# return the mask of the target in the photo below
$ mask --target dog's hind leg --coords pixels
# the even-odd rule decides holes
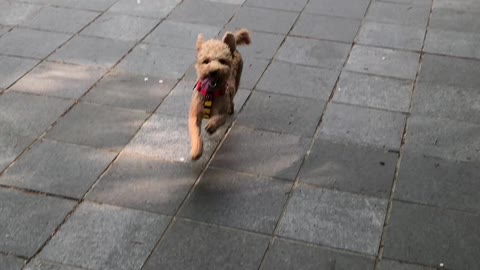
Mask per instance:
[[[201,102],[195,102],[194,98],[190,107],[189,119],[188,120],[189,132],[191,143],[191,150],[190,154],[192,160],[196,160],[202,156],[203,150],[203,142],[201,136],[201,125],[203,114],[203,107]]]
[[[226,116],[223,114],[216,114],[211,117],[207,123],[205,129],[209,134],[213,134],[216,130],[226,122]]]

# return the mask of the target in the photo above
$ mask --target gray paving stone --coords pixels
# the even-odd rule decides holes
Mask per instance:
[[[378,2],[374,1],[370,7],[368,12],[365,18],[367,21],[371,21],[401,25],[415,26],[420,27],[426,27],[427,23],[430,13],[430,6],[412,5],[403,5],[394,3]]]
[[[86,199],[109,204],[163,214],[173,215],[179,207],[201,172],[199,168],[194,167],[189,164],[173,162],[166,162],[154,158],[132,154],[121,154],[120,157],[87,195]]]
[[[43,7],[38,5],[33,5],[25,3],[9,1],[0,1],[0,25],[9,25],[13,26],[21,23],[27,19],[40,10]]]
[[[149,43],[154,43],[167,46],[174,47],[184,48],[189,49],[195,49],[195,46],[198,34],[202,33],[205,39],[209,39],[217,36],[221,29],[221,26],[216,26],[204,25],[196,23],[187,23],[165,20],[157,27],[145,38],[144,42]]]
[[[269,64],[269,60],[250,58],[244,58],[243,60],[244,62],[241,80],[240,81],[240,87],[251,90],[253,89]]]
[[[308,146],[309,140],[297,136],[260,131],[257,131],[246,128],[236,126],[232,130],[215,156],[211,164],[214,166],[239,171],[280,178],[290,180],[294,179],[299,169],[300,165]]]
[[[0,42],[0,53],[17,56],[37,58],[41,59],[46,57],[62,44],[70,38],[70,34],[47,32],[34,30],[21,28],[16,28],[1,37]]]
[[[407,80],[402,80],[348,72],[343,72],[340,77],[333,99],[335,101],[363,106],[378,108],[395,111],[405,112],[409,112],[410,101],[413,87],[413,81]]]
[[[480,83],[480,78],[477,71],[480,69],[480,61],[475,60],[458,58],[445,56],[439,56],[427,54],[423,56],[423,60],[418,80],[421,82],[432,82],[439,85],[444,85],[444,84],[468,88],[477,88]]]
[[[40,253],[39,258],[45,260],[92,269],[115,269],[119,270],[126,269],[140,269],[142,265],[166,228],[169,221],[167,217],[141,211],[83,202]]]
[[[323,139],[328,139],[339,142],[348,142],[363,145],[368,145],[387,148],[388,149],[399,149],[402,137],[406,117],[403,114],[378,110],[351,106],[347,105],[333,103],[327,106],[327,110],[324,116],[318,136]]]
[[[8,92],[0,96],[0,108],[2,108],[2,112],[0,115],[0,129],[4,135],[5,134],[17,135],[34,138],[38,137],[57,120],[59,116],[65,112],[73,103],[73,100],[58,99],[58,98],[38,96],[13,92]]]
[[[309,188],[305,186],[301,185],[294,193],[290,200],[280,226],[279,235],[323,245],[349,250],[371,255],[377,254],[383,227],[388,201],[383,199],[365,197],[353,194],[323,189]]]
[[[244,0],[204,0],[206,1],[220,3],[233,4],[237,5],[241,5],[246,1]]]
[[[431,118],[420,116],[411,116],[408,121],[406,149],[414,151],[421,154],[448,159],[467,161],[480,161],[480,138],[478,135],[480,131],[480,125],[463,122],[456,120],[450,120],[435,118]]]
[[[425,28],[418,27],[372,22],[365,22],[360,29],[356,42],[360,44],[369,45],[398,49],[402,49],[420,51],[422,47],[425,34]]]
[[[80,33],[84,35],[115,39],[115,40],[132,41],[138,41],[147,35],[159,21],[155,19],[150,19],[119,14],[105,13],[97,19]]]
[[[27,257],[33,256],[37,251],[55,230],[57,226],[61,223],[67,214],[74,206],[76,202],[52,197],[36,195],[30,193],[26,193],[10,189],[0,188],[0,212],[2,216],[2,222],[0,226],[0,251]]]
[[[84,27],[90,22],[97,17],[101,13],[89,11],[46,6],[48,7],[43,8],[30,19],[21,24],[24,26],[37,29],[69,33],[76,33]]]
[[[296,18],[298,17],[298,13],[292,12],[268,9],[248,7],[241,7],[229,23],[227,24],[226,29],[232,28],[246,28],[250,30],[262,31],[274,33],[284,34],[288,33],[295,22]]]
[[[408,262],[417,263],[424,265],[437,266],[442,262],[447,269],[475,269],[478,264],[480,237],[480,229],[477,225],[480,221],[480,217],[476,215],[425,206],[418,205],[399,202],[394,202],[391,214],[389,227],[387,229],[385,241],[384,257]]]
[[[18,135],[2,130],[0,133],[0,172],[2,171],[23,152],[36,138],[22,136]]]
[[[77,99],[83,95],[106,71],[106,69],[99,67],[85,66],[47,62],[42,62],[10,88],[11,90],[49,96]]]
[[[202,178],[179,212],[180,216],[200,221],[266,233],[272,233],[279,218],[292,186],[291,182],[270,179],[262,177],[249,176],[224,170],[210,169],[202,176]]]
[[[47,137],[55,140],[94,147],[114,151],[119,151],[129,142],[148,116],[145,112],[109,107],[104,107],[97,105],[83,103],[79,103],[63,117],[58,122],[47,135]]]
[[[382,270],[435,270],[434,268],[426,267],[423,266],[406,263],[399,262],[394,260],[382,259],[380,263],[379,264],[379,269]]]
[[[0,61],[3,65],[0,65],[0,87],[5,89],[21,77],[38,63],[38,60],[27,59],[0,55]]]
[[[432,28],[427,34],[424,51],[426,52],[433,53],[455,56],[473,58],[480,59],[480,50],[477,46],[480,41],[480,34],[437,30]]]
[[[239,116],[237,121],[239,125],[247,126],[252,128],[296,135],[307,137],[312,137],[314,134],[319,121],[326,104],[326,101],[286,96],[267,93],[262,93],[254,91],[242,112]]]
[[[304,7],[308,1],[306,0],[299,0],[295,1],[285,0],[248,0],[245,2],[245,6],[257,7],[266,8],[279,9],[283,10],[300,12]]]
[[[6,26],[0,26],[0,36],[9,31],[11,28]]]
[[[432,3],[432,0],[381,0],[377,2],[385,2],[401,4],[409,5],[413,5],[426,6],[431,7]]]
[[[268,60],[272,59],[274,55],[280,46],[285,36],[284,35],[250,31],[250,35],[252,40],[252,44],[248,46],[241,46],[237,47],[242,56],[248,58],[259,58]],[[223,30],[219,36],[221,38],[225,32]],[[233,32],[236,30],[234,29],[226,29]]]
[[[165,79],[177,79],[181,78],[188,68],[195,60],[195,52],[193,48],[191,49],[164,47],[157,44],[142,44],[139,45],[121,61],[117,68],[121,71],[139,75],[154,74]]]
[[[134,43],[132,42],[92,37],[80,36],[76,36],[59,49],[48,58],[50,60],[83,65],[88,65],[99,66],[107,68],[111,68],[116,63],[133,47]]]
[[[316,38],[330,40],[347,42],[352,43],[360,25],[361,21],[347,18],[314,15],[314,14],[303,13],[300,17],[291,32],[292,35]]]
[[[480,3],[475,0],[464,0],[460,1],[452,0],[435,0],[433,4],[433,8],[436,9],[451,9],[460,11],[475,12],[477,13],[480,12]]]
[[[404,79],[409,79],[414,80],[416,76],[419,59],[419,54],[417,53],[400,51],[388,49],[363,46],[359,45],[355,45],[352,50],[349,58],[346,64],[345,69],[347,70],[370,74],[394,77]]]
[[[301,244],[288,241],[281,239],[277,239],[267,253],[262,266],[260,270],[280,270],[297,269],[308,270],[327,269],[350,270],[362,270],[373,269],[374,265],[374,260],[371,258],[334,251],[329,249],[323,248],[317,246]]]
[[[177,220],[173,227],[167,231],[165,236],[156,248],[151,256],[143,268],[144,270],[163,269],[179,270],[188,269],[208,269],[215,270],[224,269],[241,270],[257,269],[260,264],[263,255],[268,245],[269,238],[244,232],[199,224],[180,220]]]
[[[344,63],[351,46],[347,44],[328,41],[323,41],[294,37],[288,37],[280,48],[275,58],[279,60],[287,61],[291,63],[322,67],[334,69],[340,69]]]
[[[0,177],[0,183],[11,186],[77,198],[81,198],[115,157],[114,153],[96,150],[88,147],[73,145],[50,141],[43,141],[37,144],[24,155]]]
[[[104,11],[114,4],[117,0],[84,0],[80,1],[74,0],[54,0],[52,4],[59,6],[73,8],[77,9],[81,9],[97,11]]]
[[[304,12],[316,14],[335,16],[351,18],[362,19],[364,16],[370,1],[368,0],[310,0],[306,6]]]
[[[239,7],[238,5],[210,2],[211,1],[185,0],[174,9],[170,14],[168,18],[175,21],[191,23],[212,25],[217,26],[223,26],[234,14]]]
[[[165,17],[182,1],[178,0],[150,1],[141,1],[119,0],[107,11],[110,13],[118,13],[130,15],[148,17],[160,19]]]
[[[23,269],[26,270],[83,270],[81,269],[76,267],[68,266],[61,264],[53,262],[49,262],[38,259],[34,259]]]
[[[0,255],[0,268],[3,270],[21,270],[24,264],[24,260],[11,256]]]
[[[318,68],[303,66],[277,61],[273,61],[269,66],[258,83],[255,89],[263,90],[276,93],[296,96],[314,99],[328,100],[339,74],[339,70],[318,69]]]
[[[300,171],[299,176],[301,182],[315,185],[325,188],[370,195],[383,198],[388,198],[391,189],[398,157],[397,153],[391,153],[379,148],[342,143],[337,143],[325,140],[317,140],[305,161]]]
[[[478,19],[478,14],[472,12],[468,12],[459,10],[446,9],[440,8],[434,8],[432,12],[431,18],[429,24],[429,29],[457,32],[467,33],[478,34],[478,29],[480,26],[480,22]],[[461,0],[458,2],[466,2]]]

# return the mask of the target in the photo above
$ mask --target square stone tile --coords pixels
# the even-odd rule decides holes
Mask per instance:
[[[377,254],[387,208],[388,201],[383,199],[365,197],[353,194],[323,189],[309,188],[305,186],[301,185],[294,193],[290,200],[280,226],[279,235],[332,247],[344,249],[371,255]]]
[[[56,61],[76,64],[85,65],[102,66],[100,67],[110,68],[115,64],[133,47],[134,43],[132,42],[92,37],[80,36],[76,36],[68,42],[49,57],[48,59]]]
[[[121,71],[139,75],[154,74],[165,79],[177,79],[181,78],[189,67],[195,60],[195,49],[189,49],[166,47],[155,44],[140,44],[120,62],[117,68]]]
[[[475,269],[478,264],[480,237],[480,229],[477,225],[480,221],[480,216],[460,212],[394,201],[390,218],[390,222],[386,232],[384,255],[385,258],[394,259],[436,267],[442,262],[447,269]]]
[[[328,107],[323,119],[318,136],[323,139],[328,139],[339,142],[348,142],[363,145],[368,145],[392,149],[399,149],[402,137],[406,116],[402,114],[398,113],[358,107],[340,104],[332,103]]]
[[[403,112],[409,112],[413,85],[413,81],[396,79],[349,72],[342,72],[333,99],[334,101],[363,106]]]
[[[343,143],[337,143],[325,140],[316,140],[313,147],[305,161],[300,171],[299,176],[301,182],[315,185],[325,188],[369,195],[384,198],[388,198],[391,190],[397,162],[398,154],[389,152],[380,148]]]
[[[379,264],[379,269],[382,270],[435,270],[435,268],[426,267],[407,263],[395,261],[394,260],[382,259],[380,263]]]
[[[142,265],[166,228],[169,221],[167,217],[141,211],[83,202],[40,253],[39,259],[98,270],[102,269],[140,269]]]
[[[94,88],[85,95],[82,100],[92,103],[120,107],[130,109],[144,110],[150,112],[154,111],[177,82],[176,80],[167,80],[154,76],[148,76],[136,75],[120,72],[117,70],[113,70],[106,75],[101,81],[96,84]]]
[[[360,20],[338,17],[322,16],[314,14],[302,13],[302,14],[295,25],[291,33],[293,35],[322,39],[337,41],[349,42],[349,43],[353,42],[355,36],[360,26]]]
[[[237,121],[239,125],[247,126],[252,128],[296,135],[307,137],[313,137],[321,116],[327,102],[320,100],[310,99],[258,92],[254,91],[239,117]]]
[[[222,27],[234,14],[239,7],[238,5],[220,3],[210,2],[212,1],[185,0],[180,4],[170,13],[168,17],[170,20],[190,23],[212,25]]]
[[[349,254],[335,251],[321,247],[292,242],[281,239],[277,239],[268,251],[263,263],[261,270],[279,270],[298,269],[307,270],[330,269],[339,269],[362,270],[373,269],[374,265],[374,259],[372,258]]]
[[[426,28],[420,27],[399,25],[373,22],[365,22],[360,29],[358,36],[356,40],[358,44],[370,45],[398,49],[402,49],[420,51],[422,47]]]
[[[252,234],[245,232],[179,220],[167,231],[165,236],[153,252],[151,256],[142,269],[148,270],[159,269],[181,270],[186,269],[230,269],[234,270],[247,269],[257,269],[270,240],[266,237]]]
[[[8,56],[0,55],[0,61],[3,65],[0,65],[0,89],[2,88],[6,89],[7,88],[21,77],[28,71],[34,67],[39,61],[31,59],[20,58]]]
[[[106,71],[106,69],[99,67],[65,64],[50,62],[42,62],[10,88],[11,90],[49,96],[53,96],[67,98],[78,99],[95,84]]]
[[[339,69],[343,66],[351,47],[349,44],[340,43],[328,41],[323,41],[294,37],[287,37],[284,43],[280,48],[275,58],[276,59],[292,63],[323,67],[333,69]]]
[[[427,34],[424,51],[426,52],[447,55],[462,57],[473,58],[480,59],[480,50],[477,45],[480,41],[480,34],[474,33],[466,33],[450,31],[445,31],[441,30],[431,29]]]
[[[302,159],[307,151],[308,145],[310,140],[296,136],[269,132],[252,130],[244,127],[235,126],[226,139],[215,156],[211,164],[214,166],[239,171],[280,178],[290,180],[294,179],[300,167]]]
[[[145,112],[109,107],[105,107],[93,104],[79,103],[63,117],[58,122],[47,135],[47,137],[55,140],[100,148],[113,151],[119,151],[129,142],[148,116]]]
[[[86,199],[120,206],[164,214],[173,215],[187,195],[202,170],[185,163],[168,162],[146,156],[131,154],[121,154],[120,157],[87,195]]]
[[[467,161],[480,161],[480,138],[478,135],[480,131],[480,125],[455,120],[451,120],[436,118],[432,118],[421,116],[412,116],[408,119],[406,148],[421,154],[448,159]]]
[[[38,137],[49,127],[73,104],[73,100],[68,100],[49,97],[45,97],[14,92],[8,92],[0,96],[0,107],[2,111],[0,115],[0,133],[36,138]]]
[[[253,89],[269,64],[269,60],[250,58],[244,58],[243,61],[244,62],[243,67],[242,76],[240,82],[240,87],[251,90]]]
[[[420,55],[417,53],[393,50],[389,49],[369,47],[359,45],[355,45],[352,50],[349,58],[344,68],[347,70],[370,74],[394,77],[404,79],[408,79],[415,80]]]
[[[306,6],[304,12],[309,13],[342,17],[361,19],[364,17],[370,1],[368,0],[310,0]]]
[[[115,39],[115,40],[132,41],[138,41],[147,35],[159,21],[155,19],[150,19],[119,14],[105,13],[97,19],[80,33],[84,35]]]
[[[71,33],[76,33],[97,17],[101,13],[90,11],[80,10],[63,8],[57,7],[53,7],[47,6],[42,9],[37,13],[30,19],[21,24],[23,26],[38,29],[60,32]]]
[[[436,9],[450,9],[459,11],[476,12],[476,13],[480,12],[480,7],[479,3],[475,0],[464,0],[460,1],[452,0],[435,0],[433,4],[433,8]]]
[[[64,265],[59,263],[43,261],[43,260],[38,259],[34,258],[24,269],[25,270],[83,270],[81,269],[76,267]]]
[[[109,7],[108,13],[118,13],[137,16],[148,17],[160,19],[166,17],[177,5],[182,0],[174,0],[152,1],[138,1],[122,0],[118,0],[110,9]]]
[[[465,33],[478,34],[478,29],[480,26],[480,22],[478,19],[478,14],[473,12],[469,12],[447,8],[434,8],[432,11],[431,18],[429,24],[429,30],[439,30],[456,32]],[[460,2],[466,2],[465,0],[461,0]]]
[[[275,34],[260,32],[256,32],[250,31],[250,35],[252,40],[252,44],[248,46],[238,46],[237,49],[241,54],[243,58],[259,58],[268,60],[272,59],[274,55],[280,46],[285,36],[280,34]],[[225,31],[222,31],[219,36],[219,38],[223,38]],[[229,31],[234,32],[238,29],[227,29]]]
[[[104,11],[113,5],[117,0],[84,0],[80,1],[76,0],[54,0],[52,4],[58,6],[67,7],[77,9],[81,9],[97,11]]]
[[[202,177],[202,178],[179,212],[180,216],[205,222],[265,233],[272,233],[280,216],[292,185],[291,182],[284,181],[246,175],[230,171],[214,169],[209,169]]]
[[[298,17],[298,13],[292,12],[268,9],[248,7],[241,7],[229,23],[227,24],[226,29],[233,28],[245,28],[252,30],[283,34],[287,34],[295,22],[296,18]],[[253,46],[253,40],[252,43]]]
[[[368,21],[373,21],[377,22],[401,25],[405,25],[421,27],[425,28],[430,14],[430,6],[412,5],[403,5],[394,3],[378,2],[374,1],[371,5],[367,14],[365,18]]]
[[[13,256],[0,255],[0,268],[4,270],[21,270],[24,264],[24,260]]]
[[[0,1],[0,25],[9,25],[13,26],[21,23],[27,19],[40,10],[43,7],[39,5],[33,5],[25,3],[9,1]]]
[[[1,172],[22,153],[36,138],[21,136],[16,134],[12,134],[8,131],[1,130],[0,133],[0,172]]]
[[[70,38],[70,34],[47,32],[34,30],[21,28],[16,28],[1,37],[0,42],[0,53],[17,56],[37,58],[41,59],[46,57],[62,44]]]
[[[264,8],[279,9],[283,10],[301,12],[304,7],[308,1],[309,0],[299,0],[295,1],[287,0],[248,0],[245,2],[245,6],[257,7]]]
[[[0,183],[5,185],[17,187],[76,198],[81,198],[88,190],[115,157],[114,153],[96,150],[88,147],[73,145],[50,141],[43,141],[37,144],[24,155],[0,177]]]
[[[60,224],[68,213],[75,206],[76,202],[68,200],[22,192],[11,189],[0,188],[0,212],[2,216],[2,222],[0,226],[0,251],[4,253],[10,253],[26,257],[33,256]]]
[[[314,99],[328,100],[339,74],[338,70],[321,69],[317,68],[298,65],[277,61],[272,61],[272,62],[267,69],[258,83],[255,89],[264,90],[270,92]]]

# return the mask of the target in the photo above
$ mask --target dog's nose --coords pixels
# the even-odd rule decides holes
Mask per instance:
[[[212,71],[209,72],[209,76],[214,77],[216,77],[218,75],[218,71],[216,70]]]

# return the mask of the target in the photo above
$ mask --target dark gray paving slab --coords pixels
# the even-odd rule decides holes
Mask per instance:
[[[397,162],[398,154],[394,153],[390,153],[383,149],[372,147],[341,143],[337,143],[325,140],[317,140],[314,144],[300,171],[299,176],[301,182],[312,184],[325,188],[370,195],[383,198],[388,198],[391,190],[394,175]]]
[[[241,80],[240,81],[240,87],[251,90],[253,89],[269,64],[269,61],[264,59],[244,58],[243,60],[244,62]]]
[[[8,132],[9,131],[2,130],[0,133],[0,172],[2,171],[23,152],[36,138],[22,136]]]
[[[360,20],[338,17],[322,16],[314,14],[302,13],[291,32],[292,35],[337,41],[349,42],[353,42],[355,36],[360,26]]]
[[[83,202],[40,253],[39,259],[92,269],[115,269],[119,270],[126,269],[140,269],[163,232],[166,228],[169,221],[167,217],[141,211]]]
[[[258,7],[263,8],[282,9],[280,10],[293,11],[300,12],[304,7],[308,1],[306,0],[291,1],[289,0],[248,0],[245,2],[245,6]]]
[[[427,34],[424,51],[426,52],[447,55],[480,59],[480,50],[477,45],[480,41],[480,34],[472,33],[466,33],[450,31],[444,31],[440,30],[432,29]]]
[[[276,177],[290,180],[294,179],[299,169],[300,165],[308,146],[309,140],[297,136],[253,130],[237,126],[232,130],[215,156],[211,164],[213,166],[262,175]]]
[[[360,29],[358,36],[356,39],[357,43],[362,44],[398,49],[402,49],[420,51],[422,47],[426,28],[420,27],[399,25],[373,22],[365,22]]]
[[[239,7],[238,5],[219,3],[212,2],[208,1],[189,0],[185,0],[174,9],[170,14],[168,18],[175,21],[191,23],[208,24],[206,25],[223,26],[231,18]]]
[[[296,243],[281,239],[277,239],[267,253],[262,266],[260,270],[288,270],[301,269],[306,270],[327,269],[350,270],[362,270],[373,269],[375,259],[371,258],[334,251],[333,250],[316,246]]]
[[[23,269],[26,270],[82,270],[82,269],[75,267],[57,263],[53,262],[49,262],[42,260],[38,259],[34,259]]]
[[[199,168],[194,167],[189,164],[173,162],[168,162],[149,157],[132,154],[121,154],[120,157],[87,195],[86,198],[89,200],[136,209],[163,214],[173,215],[179,207],[201,172]]]
[[[178,0],[150,1],[138,1],[122,0],[118,0],[112,7],[108,9],[108,13],[118,13],[136,16],[148,17],[160,19],[165,17],[182,1]]]
[[[330,190],[313,188],[300,185],[291,198],[288,205],[280,226],[279,235],[323,245],[338,248],[349,250],[371,255],[377,254],[383,227],[388,201],[383,199],[365,197],[358,195]]]
[[[76,33],[97,17],[101,13],[90,11],[80,10],[48,6],[43,8],[30,19],[21,24],[23,26],[38,29],[60,32],[71,33]]]
[[[463,122],[456,120],[451,120],[435,118],[431,118],[422,116],[411,116],[408,121],[406,148],[421,154],[448,159],[468,161],[480,161],[480,138],[478,135],[480,131],[480,125]]]
[[[355,45],[352,50],[349,58],[344,68],[347,70],[370,74],[394,77],[404,79],[409,79],[414,80],[416,76],[419,59],[419,53],[408,52],[395,50],[380,48],[369,47],[360,45]]]
[[[83,95],[106,72],[106,69],[99,67],[65,64],[50,62],[42,62],[11,87],[11,90],[49,96],[77,99]]]
[[[84,0],[80,1],[74,0],[54,0],[52,4],[59,6],[68,7],[70,8],[81,9],[99,11],[104,11],[114,4],[117,0]]]
[[[70,38],[70,34],[47,32],[21,28],[16,28],[11,31],[3,35],[0,41],[0,53],[17,56],[37,58],[41,59],[47,56],[51,53],[58,47]]]
[[[88,147],[73,145],[50,141],[43,141],[37,144],[18,160],[0,178],[0,183],[5,185],[19,187],[49,193],[78,198],[83,196],[115,157],[114,153],[96,150]]]
[[[280,216],[292,185],[291,182],[276,180],[255,176],[251,176],[224,170],[213,169],[209,169],[202,177],[195,189],[179,212],[180,216],[205,222],[265,233],[272,233]]]
[[[413,81],[382,77],[349,72],[343,72],[340,77],[333,99],[335,101],[363,106],[403,112],[409,112],[410,103],[413,86]]]
[[[400,262],[392,260],[384,259],[383,258],[379,264],[379,269],[382,270],[434,270],[434,268],[426,267],[418,265]]]
[[[423,58],[422,66],[419,75],[419,82],[433,82],[439,85],[444,85],[444,84],[468,88],[477,88],[480,83],[480,78],[477,71],[480,69],[480,61],[475,60],[458,58],[445,56],[440,56],[425,54]]]
[[[259,58],[268,60],[272,59],[274,55],[280,46],[285,36],[280,34],[275,34],[260,32],[256,32],[250,31],[250,36],[252,40],[252,44],[248,46],[240,46],[237,48],[243,57],[250,58]],[[235,32],[236,29],[226,29],[229,31]],[[226,31],[221,31],[223,32],[219,36],[220,39]]]
[[[323,119],[318,136],[323,139],[328,139],[340,142],[347,142],[364,145],[369,145],[391,149],[398,149],[400,146],[406,117],[403,114],[385,111],[351,106],[347,105],[333,103],[328,105],[327,110]]]
[[[114,151],[119,151],[129,142],[148,116],[145,112],[109,107],[104,107],[92,104],[80,103],[75,106],[71,111],[63,117],[58,122],[47,135],[47,137],[55,140],[94,147]]]
[[[30,59],[20,58],[0,55],[0,61],[3,65],[0,65],[0,87],[5,89],[17,80],[38,63],[40,61]]]
[[[344,63],[349,51],[351,47],[349,44],[340,43],[328,41],[323,41],[294,37],[288,37],[280,48],[275,58],[276,59],[286,61],[292,63],[323,67],[333,69],[340,69]]]
[[[416,26],[425,28],[427,24],[428,19],[430,12],[430,6],[414,5],[404,5],[393,3],[381,2],[373,1],[366,16],[366,21],[372,21],[392,24],[403,25]]]
[[[310,99],[273,94],[254,91],[238,118],[238,124],[252,128],[296,135],[307,137],[312,137],[314,134],[321,116],[327,102],[320,100]]]
[[[76,202],[52,197],[31,194],[17,191],[10,189],[0,188],[0,212],[2,215],[2,222],[0,226],[0,251],[27,257],[33,256],[37,251],[61,223],[67,214],[74,206]]]
[[[56,61],[76,64],[85,65],[102,66],[100,67],[111,68],[116,63],[133,47],[134,43],[132,42],[92,37],[80,36],[76,36],[68,42],[49,57],[48,59]]]
[[[41,9],[42,7],[38,5],[33,5],[25,3],[8,1],[0,1],[0,25],[9,25],[13,26],[21,23],[30,17]]]
[[[260,264],[263,255],[268,245],[269,238],[244,232],[210,226],[179,220],[177,220],[173,227],[167,231],[165,236],[156,248],[151,256],[142,269],[148,270],[159,269],[169,269],[173,270],[178,269],[210,269],[214,270],[225,269],[243,269],[247,270],[252,269],[257,269]]]
[[[429,24],[429,30],[438,30],[458,32],[465,33],[478,34],[478,27],[480,27],[480,22],[478,19],[478,15],[472,11],[468,12],[460,10],[439,8],[433,8],[431,18]],[[462,0],[458,2],[467,2],[464,0]]]
[[[477,266],[478,262],[480,238],[480,229],[477,225],[480,221],[480,217],[476,215],[430,207],[399,202],[394,202],[391,214],[389,227],[387,229],[385,241],[384,257],[409,262],[436,267],[442,263],[448,269],[473,269]]]
[[[258,83],[255,89],[264,90],[270,92],[314,99],[328,100],[339,74],[339,70],[320,69],[312,67],[303,66],[277,61],[273,61],[269,66]]]
[[[241,7],[238,11],[234,16],[231,21],[227,24],[226,29],[239,27],[244,28],[251,30],[270,32],[272,33],[287,34],[295,22],[296,18],[298,17],[298,13],[294,12],[282,11],[278,10],[268,9],[249,7]]]
[[[444,8],[447,9],[451,9],[461,11],[476,12],[480,12],[480,3],[479,3],[475,0],[464,0],[460,1],[450,0],[437,0],[439,1],[434,1],[433,8],[436,9]]]
[[[309,1],[305,8],[305,12],[310,13],[317,14],[334,16],[351,18],[362,19],[364,16],[368,6],[369,2],[368,0],[313,0]]]
[[[24,264],[24,260],[13,256],[0,255],[0,268],[4,270],[21,270]]]

